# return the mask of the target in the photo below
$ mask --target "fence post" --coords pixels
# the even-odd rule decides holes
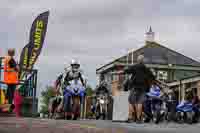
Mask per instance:
[[[36,112],[36,94],[37,80],[37,70],[34,70],[33,77],[33,81],[32,79],[33,83],[32,85],[33,91],[33,97],[32,110],[33,114],[37,113]]]

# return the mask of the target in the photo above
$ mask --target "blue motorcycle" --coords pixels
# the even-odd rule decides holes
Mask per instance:
[[[176,113],[177,101],[174,95],[172,94],[167,94],[164,101],[166,103],[166,107],[165,120],[169,121],[168,122],[172,121],[176,121]]]
[[[85,87],[80,84],[76,82],[71,83],[70,85],[65,88],[64,93],[64,110],[67,112],[73,112],[71,113],[75,116],[74,117],[73,119],[77,119],[79,117],[83,117],[83,111],[84,101],[86,94]]]
[[[177,121],[180,122],[185,122],[191,124],[194,122],[196,121],[194,120],[198,118],[194,117],[200,112],[199,107],[192,104],[192,102],[186,101],[182,101],[179,105],[178,104],[176,108],[177,116]]]
[[[147,103],[149,100],[150,106],[151,104],[150,110],[151,112],[150,113],[152,114],[152,118],[153,120],[156,124],[160,122],[162,114],[162,100],[161,95],[160,88],[156,86],[153,86],[155,87],[150,89],[150,90],[151,91],[146,94],[148,98],[147,101],[148,99]]]

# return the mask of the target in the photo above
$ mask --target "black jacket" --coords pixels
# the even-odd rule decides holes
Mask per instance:
[[[125,73],[130,74],[131,74],[131,78],[129,82],[130,83],[130,87],[132,88],[136,88],[145,89],[142,91],[147,91],[149,90],[146,90],[150,88],[149,83],[149,81],[155,80],[155,77],[149,69],[143,64],[136,64],[136,65],[129,67],[126,69],[125,68]]]
[[[97,85],[96,91],[96,95],[100,94],[101,93],[106,94],[104,93],[108,94],[109,92],[107,88],[107,83],[104,81],[102,81],[98,87]]]

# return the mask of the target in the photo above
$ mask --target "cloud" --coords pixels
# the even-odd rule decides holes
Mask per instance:
[[[50,15],[47,34],[41,56],[40,56],[36,66],[39,70],[39,75],[38,84],[39,88],[44,88],[44,86],[54,81],[58,73],[63,71],[64,63],[65,62],[69,63],[72,58],[79,58],[90,83],[94,87],[96,83],[96,77],[95,72],[96,68],[126,53],[128,49],[136,49],[144,45],[144,34],[151,24],[156,34],[156,40],[166,46],[185,54],[198,60],[200,58],[198,49],[200,40],[198,36],[200,31],[200,18],[199,20],[200,12],[200,2],[197,0],[143,0],[136,1],[130,0],[62,0],[56,1],[42,0],[7,0],[2,2],[1,1],[0,10],[1,25],[0,38],[0,47],[4,55],[8,47],[16,47],[19,53],[28,41],[31,24],[35,17],[40,13],[47,10],[50,10]]]

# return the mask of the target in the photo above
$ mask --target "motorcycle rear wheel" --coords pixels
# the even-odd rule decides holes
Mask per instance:
[[[80,101],[79,103],[80,99],[79,97],[73,97],[73,106],[72,107],[73,111],[72,111],[74,115],[73,120],[77,120],[80,116]]]

